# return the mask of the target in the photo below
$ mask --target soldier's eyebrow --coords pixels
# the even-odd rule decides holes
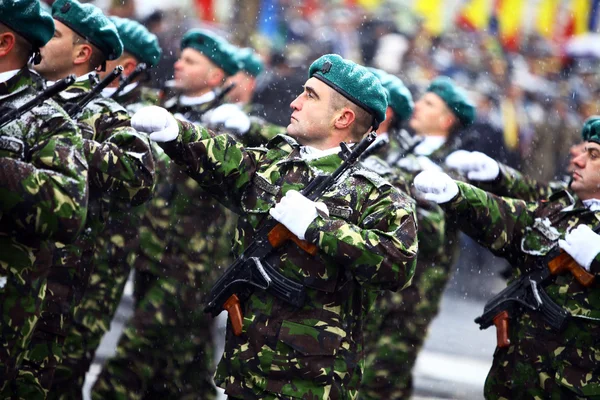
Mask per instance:
[[[305,91],[312,95],[313,96],[317,99],[321,99],[320,98],[313,88],[309,86],[304,85],[303,87]]]

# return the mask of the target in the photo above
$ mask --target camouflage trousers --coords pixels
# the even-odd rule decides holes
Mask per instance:
[[[44,398],[45,394],[37,377],[22,369],[21,365],[38,322],[45,298],[48,271],[51,262],[49,249],[44,245],[41,249],[29,247],[5,235],[0,235],[0,276],[2,283],[0,290],[0,306],[2,345],[0,349],[0,398],[31,399]]]
[[[95,259],[89,261],[90,266],[85,266],[86,272],[77,279],[86,282],[82,289],[82,293],[75,296],[72,322],[69,327],[62,348],[62,359],[56,367],[50,392],[48,398],[65,399],[76,399],[80,398],[86,374],[92,362],[103,335],[107,332],[120,300],[130,271],[130,265],[126,259],[129,252],[122,246],[123,240],[105,240],[103,235],[98,241]]]
[[[412,393],[412,371],[418,354],[424,342],[429,325],[438,312],[443,292],[450,275],[450,269],[447,265],[439,266],[419,259],[411,285],[400,292],[385,292],[378,299],[369,315],[364,331],[365,341],[365,369],[359,394],[359,399],[409,399]]]
[[[209,400],[217,397],[212,381],[214,370],[212,335],[211,331],[212,319],[204,313],[199,290],[182,283],[175,278],[159,278],[150,273],[136,271],[136,310],[119,343],[116,356],[108,362],[95,384],[92,394],[92,399],[196,399]]]

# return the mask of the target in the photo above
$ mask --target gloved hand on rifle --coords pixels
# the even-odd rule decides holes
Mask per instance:
[[[224,104],[206,114],[206,119],[204,121],[209,128],[218,129],[221,125],[228,131],[234,134],[243,135],[249,131],[251,124],[249,117],[236,105],[232,104]]]
[[[475,151],[471,152],[463,150],[459,150],[450,154],[445,160],[445,164],[449,167],[457,170],[463,174],[466,174],[468,179],[478,181],[492,181],[497,178],[500,172],[498,162],[483,153]]]
[[[558,240],[559,247],[569,254],[580,266],[589,271],[592,263],[595,258],[600,252],[600,235],[596,234],[591,228],[586,225],[579,225],[570,232],[566,233],[564,240]]]
[[[149,134],[150,139],[157,142],[168,142],[176,139],[179,132],[179,126],[174,116],[164,108],[156,106],[149,106],[141,109],[132,116],[131,121],[131,126],[137,131]]]
[[[305,233],[309,226],[319,215],[329,217],[329,211],[324,203],[320,202],[315,202],[307,198],[297,191],[289,190],[279,203],[274,206],[269,212],[273,218],[282,224],[301,240],[305,240]]]
[[[443,172],[435,171],[423,171],[414,178],[413,183],[416,189],[416,195],[423,198],[423,199],[435,202],[439,204],[447,202],[453,199],[459,192],[458,186],[452,178]]]

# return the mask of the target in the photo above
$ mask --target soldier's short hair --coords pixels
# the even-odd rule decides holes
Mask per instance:
[[[332,91],[332,94],[330,98],[330,106],[332,110],[337,111],[345,107],[350,108],[355,114],[355,121],[351,128],[351,134],[354,140],[359,141],[373,124],[373,116],[368,112],[345,97],[336,91]]]
[[[33,53],[33,45],[20,35],[5,25],[0,23],[0,34],[9,32],[15,34],[15,45],[13,48],[14,55],[18,57],[22,61],[23,65],[26,64]]]
[[[88,40],[83,37],[74,31],[73,32],[73,45],[84,44],[91,46],[92,52],[89,62],[91,68],[89,69],[94,69],[102,65],[106,62],[106,57],[102,51]]]

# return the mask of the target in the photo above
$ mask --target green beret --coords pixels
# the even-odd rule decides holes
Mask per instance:
[[[600,143],[600,116],[592,116],[587,119],[584,123],[582,130],[582,139],[585,141],[590,141]]]
[[[309,68],[308,76],[318,79],[326,84],[352,102],[369,112],[375,118],[375,125],[375,130],[381,122],[385,120],[385,115],[388,104],[386,93],[378,78],[366,68],[351,61],[347,60],[336,54],[328,54],[321,57],[313,62]]]
[[[54,23],[51,16],[41,8],[39,1],[23,0],[2,0],[0,3],[0,22],[21,36],[30,43],[36,50],[40,47],[42,47],[53,37],[55,28]]]
[[[474,122],[476,113],[475,105],[470,100],[464,90],[456,85],[453,80],[445,76],[441,76],[433,80],[427,90],[427,92],[431,92],[437,95],[446,103],[448,107],[464,126],[468,126]]]
[[[190,29],[183,37],[181,43],[181,49],[190,48],[197,50],[208,58],[228,75],[235,75],[239,70],[239,64],[236,55],[235,48],[224,39],[207,30],[199,29]]]
[[[160,59],[162,52],[157,37],[141,24],[133,20],[113,16],[109,18],[115,25],[122,43],[125,51],[133,55],[139,61],[147,64],[153,67],[157,65]]]
[[[56,0],[53,4],[52,10],[54,19],[59,21],[97,47],[105,56],[107,60],[114,60],[120,57],[123,51],[123,45],[120,39],[115,26],[102,12],[98,7],[90,4],[82,4],[75,0]]]
[[[387,94],[388,102],[388,106],[391,107],[397,117],[401,121],[406,121],[412,114],[414,107],[414,103],[410,92],[403,83],[401,79],[382,70],[374,68],[368,68],[380,81]]]
[[[256,77],[264,70],[264,65],[259,56],[255,53],[253,49],[249,48],[243,48],[237,51],[237,56],[240,67],[241,70],[246,72],[250,75]]]

